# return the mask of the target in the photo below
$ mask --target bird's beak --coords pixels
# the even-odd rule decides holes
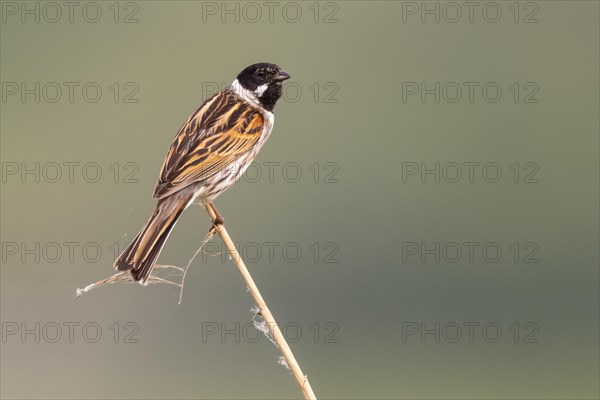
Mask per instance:
[[[276,81],[283,81],[289,79],[291,76],[287,73],[281,69],[275,78]]]

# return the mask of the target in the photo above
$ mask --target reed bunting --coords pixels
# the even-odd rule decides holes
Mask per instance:
[[[183,212],[197,198],[206,206],[211,206],[214,199],[237,181],[253,160],[270,135],[274,121],[273,109],[282,92],[282,82],[291,77],[275,64],[259,63],[245,68],[237,77],[230,86],[210,97],[188,118],[175,137],[164,161],[153,197],[160,199],[150,219],[116,261],[113,266],[121,271],[130,271],[136,281],[146,284],[161,251],[170,233]],[[217,223],[223,222],[217,212]]]

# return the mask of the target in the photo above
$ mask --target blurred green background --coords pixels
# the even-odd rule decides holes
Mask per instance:
[[[75,289],[111,275],[115,252],[136,234],[155,206],[151,196],[163,158],[178,128],[214,87],[229,84],[243,67],[258,61],[276,62],[292,75],[285,98],[278,103],[273,134],[246,178],[216,201],[274,315],[283,324],[297,358],[319,398],[558,398],[599,398],[598,198],[599,7],[596,1],[476,2],[471,15],[463,3],[374,1],[265,3],[161,1],[74,3],[71,17],[67,6],[41,2],[3,2],[1,31],[1,223],[1,396],[7,398],[300,398],[294,379],[277,362],[278,351],[264,337],[256,342],[250,309],[252,302],[234,265],[224,256],[198,256],[187,276],[182,306],[177,286],[112,285],[98,289],[74,301]],[[193,206],[184,214],[163,251],[160,262],[185,267],[210,225],[202,208]],[[218,251],[222,243],[216,237],[210,251]],[[503,94],[494,102],[498,86]]]

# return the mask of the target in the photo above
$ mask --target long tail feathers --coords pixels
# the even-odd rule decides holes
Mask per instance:
[[[120,271],[125,271],[130,270],[134,279],[144,284],[146,283],[169,235],[182,213],[189,204],[193,197],[191,192],[183,191],[164,198],[160,199],[154,212],[147,223],[114,263],[114,267]]]

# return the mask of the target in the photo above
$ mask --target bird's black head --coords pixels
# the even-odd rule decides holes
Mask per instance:
[[[281,96],[282,92],[282,82],[291,76],[285,72],[277,65],[268,63],[258,63],[249,66],[239,73],[236,80],[244,93],[238,93],[247,100],[253,101],[257,101],[267,110],[272,111],[277,101]]]

